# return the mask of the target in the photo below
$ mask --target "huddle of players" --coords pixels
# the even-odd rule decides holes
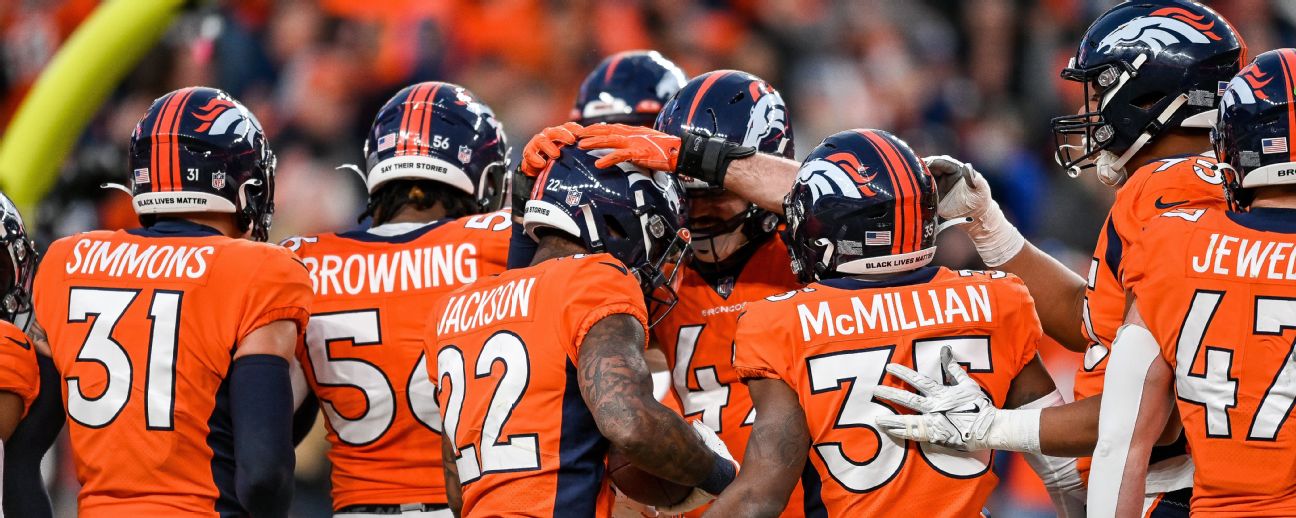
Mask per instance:
[[[290,503],[294,443],[322,408],[329,434],[335,516],[609,515],[614,501],[604,461],[613,447],[643,472],[696,489],[661,513],[718,516],[868,516],[912,512],[961,517],[979,512],[996,483],[989,449],[1023,450],[1064,516],[1083,514],[1085,488],[1073,457],[1095,453],[1087,510],[1095,515],[1185,515],[1189,512],[1296,513],[1296,450],[1281,430],[1296,397],[1290,330],[1296,323],[1290,280],[1296,218],[1292,189],[1296,50],[1268,51],[1246,67],[1246,46],[1225,19],[1196,2],[1119,4],[1091,26],[1063,77],[1086,85],[1085,111],[1053,120],[1060,160],[1074,175],[1089,169],[1119,189],[1086,281],[1023,240],[991,199],[988,184],[971,166],[943,156],[921,158],[889,132],[868,129],[839,132],[793,163],[791,114],[775,88],[748,73],[716,70],[689,80],[655,51],[610,56],[583,84],[572,123],[547,129],[527,143],[517,173],[509,175],[507,142],[491,110],[461,86],[432,82],[405,87],[381,108],[365,141],[368,229],[291,238],[280,247],[263,243],[273,214],[274,157],[254,116],[225,92],[187,87],[156,100],[131,136],[129,188],[143,229],[84,233],[54,242],[35,273],[35,256],[16,209],[4,199],[5,291],[0,401],[0,436],[6,443],[5,511],[16,516],[50,515],[35,466],[67,418],[84,516],[284,516]],[[1035,352],[1044,333],[1087,356],[1074,403],[1065,404]],[[938,231],[962,223],[991,272],[929,267]],[[673,389],[664,404],[655,400],[643,352],[650,343],[666,355]],[[513,212],[497,211],[512,183]]]

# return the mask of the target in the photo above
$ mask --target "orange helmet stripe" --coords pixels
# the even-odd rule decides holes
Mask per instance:
[[[399,156],[406,154],[406,139],[408,132],[412,110],[402,110],[402,120],[396,140],[397,145],[395,155]],[[422,84],[410,90],[403,103],[407,105],[415,102],[419,92],[422,88]]]
[[[175,105],[171,123],[172,127],[171,132],[172,137],[167,148],[170,153],[171,159],[169,170],[171,176],[170,185],[172,191],[181,190],[183,186],[181,178],[179,146],[177,140],[174,136],[179,134],[181,121],[183,120],[184,109],[195,90],[194,88],[185,88],[179,101]]]
[[[1293,64],[1293,60],[1296,59],[1296,52],[1291,49],[1283,49],[1279,51],[1280,61],[1283,67],[1287,108],[1289,134],[1296,125],[1296,104],[1293,103],[1293,86],[1292,82]],[[1296,162],[1296,146],[1289,142],[1289,159]]]
[[[730,73],[730,71],[718,71],[707,77],[700,86],[692,102],[685,125],[692,126],[695,112],[701,100],[716,81]]]
[[[885,139],[871,131],[860,131],[859,133],[872,145],[878,155],[883,161],[892,184],[893,196],[896,201],[895,220],[895,227],[892,234],[892,254],[902,253],[907,227],[905,223],[908,217],[906,207],[902,202],[906,187],[899,177],[890,149],[884,143]]]
[[[438,82],[433,85],[422,102],[419,106],[420,116],[421,121],[420,126],[421,129],[419,139],[421,144],[420,149],[421,154],[429,154],[431,141],[430,134],[431,126],[434,115],[433,103],[434,103],[438,92],[443,83]]]

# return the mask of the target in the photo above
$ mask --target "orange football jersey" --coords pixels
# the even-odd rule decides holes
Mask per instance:
[[[1092,344],[1075,379],[1075,397],[1081,399],[1101,393],[1106,360],[1111,342],[1124,320],[1127,305],[1122,277],[1123,255],[1139,238],[1145,224],[1166,210],[1179,207],[1225,207],[1222,177],[1211,168],[1216,164],[1212,154],[1175,157],[1154,161],[1142,167],[1118,190],[1112,207],[1098,239],[1088,272],[1082,331]]]
[[[1296,360],[1293,356],[1293,343],[1296,339],[1296,210],[1256,209],[1244,214],[1212,209],[1174,209],[1153,220],[1131,249],[1124,269],[1126,283],[1133,291],[1139,312],[1156,338],[1163,357],[1174,370],[1177,405],[1195,465],[1192,515],[1263,516],[1296,516],[1296,426],[1286,426],[1296,400]]]
[[[592,326],[609,315],[625,313],[647,325],[647,312],[639,283],[621,262],[606,253],[551,259],[531,267],[511,270],[457,290],[437,303],[429,323],[429,369],[439,386],[438,397],[447,436],[453,437],[459,478],[463,489],[463,516],[610,516],[612,493],[604,472],[608,442],[600,433],[579,389],[577,371],[579,346]]]
[[[812,439],[808,462],[819,475],[802,477],[808,506],[818,498],[831,516],[976,516],[998,481],[990,467],[992,452],[966,452],[891,438],[874,428],[875,417],[894,414],[894,408],[871,395],[878,384],[908,388],[883,370],[889,362],[901,363],[929,376],[940,377],[939,349],[946,345],[996,403],[1002,407],[1013,379],[1036,354],[1042,331],[1030,295],[1020,279],[1000,272],[955,271],[929,266],[885,282],[868,282],[851,279],[829,280],[749,304],[738,322],[734,367],[743,378],[783,379],[798,395]]]
[[[36,352],[24,333],[14,325],[6,321],[0,321],[0,391],[10,392],[22,398],[24,416],[39,392],[39,368],[37,363]]]
[[[73,458],[81,485],[78,516],[212,516],[242,512],[234,494],[233,440],[226,379],[237,344],[249,333],[273,321],[292,320],[305,330],[312,296],[307,272],[289,251],[277,246],[221,236],[212,228],[179,221],[164,221],[146,229],[90,232],[60,239],[50,246],[39,268],[33,293],[37,320],[47,333],[53,360],[62,378]]]
[[[732,367],[733,344],[738,318],[748,302],[801,287],[792,271],[787,248],[779,237],[773,236],[755,250],[737,277],[716,279],[714,284],[692,268],[682,270],[677,305],[652,330],[653,336],[662,349],[671,372],[673,393],[677,394],[683,417],[699,419],[717,433],[734,457],[742,462],[755,412],[748,391]],[[783,517],[803,516],[802,501],[798,489]]]
[[[446,503],[441,463],[440,418],[436,405],[435,389],[424,366],[424,333],[433,302],[456,288],[505,270],[511,220],[505,211],[419,225],[410,225],[406,232],[387,236],[361,231],[292,238],[284,244],[295,251],[310,272],[315,299],[304,345],[297,352],[309,385],[320,400],[331,445],[330,451],[333,509],[360,504]]]

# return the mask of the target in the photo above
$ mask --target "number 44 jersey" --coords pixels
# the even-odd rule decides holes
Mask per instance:
[[[64,238],[51,245],[39,268],[34,290],[37,321],[47,332],[53,359],[62,379],[73,456],[80,483],[79,516],[212,516],[243,513],[234,495],[234,459],[226,377],[237,345],[248,333],[274,321],[291,320],[304,330],[312,297],[306,270],[287,250],[273,245],[223,237],[207,226],[164,220],[144,230],[91,232]]]
[[[1296,516],[1296,426],[1287,426],[1296,396],[1296,360],[1292,356],[1296,330],[1296,210],[1255,208],[1244,214],[1213,209],[1175,209],[1153,219],[1126,258],[1125,282],[1133,291],[1139,312],[1160,345],[1162,358],[1174,369],[1177,405],[1195,467],[1192,513],[1238,516]]]
[[[928,267],[880,283],[836,278],[749,304],[739,321],[733,366],[744,379],[780,379],[795,391],[804,410],[811,439],[808,463],[818,473],[818,480],[802,477],[808,507],[819,497],[829,516],[891,516],[956,517],[977,516],[998,480],[990,469],[992,451],[966,452],[892,438],[875,428],[875,418],[896,413],[895,408],[872,396],[875,386],[909,387],[884,371],[887,363],[900,363],[933,378],[941,379],[940,350],[945,345],[999,407],[1003,405],[1014,377],[1035,357],[1042,332],[1031,297],[1020,279],[1000,272],[970,272]]]

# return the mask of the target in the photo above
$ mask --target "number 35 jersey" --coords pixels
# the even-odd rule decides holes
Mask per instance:
[[[62,378],[73,458],[81,485],[78,516],[212,516],[243,513],[234,495],[234,458],[226,378],[237,343],[251,332],[274,321],[291,320],[305,330],[311,298],[308,273],[288,251],[278,246],[221,236],[213,228],[166,219],[144,230],[91,232],[60,239],[50,246],[39,268],[33,293],[37,320],[47,333],[54,363]]]
[[[1000,272],[956,272],[944,268],[926,267],[882,283],[836,278],[750,304],[739,321],[734,366],[744,379],[780,379],[795,391],[804,410],[811,439],[808,463],[818,473],[818,481],[803,477],[808,507],[817,494],[830,516],[977,516],[998,480],[990,469],[992,451],[965,452],[892,438],[875,428],[875,418],[896,413],[895,409],[872,396],[877,385],[909,388],[883,370],[890,361],[940,379],[940,349],[946,345],[999,407],[1003,405],[1013,379],[1035,356],[1042,333],[1031,297],[1020,279]]]
[[[637,280],[622,263],[607,253],[552,259],[528,268],[511,270],[452,293],[436,305],[429,327],[429,367],[439,387],[438,396],[447,436],[452,438],[463,499],[463,516],[539,516],[609,517],[613,497],[604,473],[607,445],[582,397],[577,379],[578,348],[593,325],[611,314],[628,314],[647,327],[644,299]]]
[[[1296,516],[1296,427],[1289,423],[1296,394],[1296,360],[1292,355],[1296,334],[1296,210],[1254,208],[1246,214],[1214,209],[1175,209],[1153,220],[1130,252],[1125,269],[1125,282],[1132,289],[1139,312],[1160,345],[1162,357],[1174,370],[1177,405],[1195,467],[1192,513],[1237,516]]]
[[[295,251],[310,272],[315,298],[305,344],[297,353],[312,392],[320,399],[331,445],[330,452],[333,509],[360,504],[446,503],[441,461],[440,418],[436,405],[434,387],[424,367],[424,331],[433,303],[454,289],[505,269],[510,223],[508,212],[498,212],[425,224],[387,224],[377,229],[288,239],[284,244]]]

